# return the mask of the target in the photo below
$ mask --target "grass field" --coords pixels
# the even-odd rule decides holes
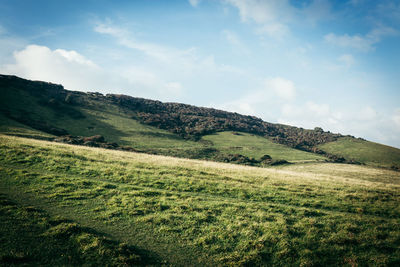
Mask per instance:
[[[189,266],[188,265],[260,265],[287,266],[400,266],[400,177],[399,172],[363,166],[323,163],[309,163],[269,168],[260,168],[84,147],[74,146],[16,137],[0,136],[0,211],[1,225],[0,260],[2,265],[20,263],[35,265],[71,265],[104,262],[113,265],[136,264]]]
[[[201,140],[211,142],[215,148],[226,154],[240,154],[257,159],[259,159],[266,154],[270,155],[274,159],[280,160],[283,159],[292,162],[302,162],[309,161],[326,160],[326,158],[316,154],[294,149],[271,141],[266,138],[247,133],[226,131],[204,136]]]
[[[320,146],[321,149],[329,153],[343,156],[347,159],[353,159],[359,162],[374,166],[391,167],[396,167],[400,169],[400,149],[364,140],[345,137],[338,140],[334,142],[327,143]]]

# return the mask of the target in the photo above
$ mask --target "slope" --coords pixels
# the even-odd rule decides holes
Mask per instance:
[[[351,159],[362,163],[374,166],[380,166],[400,170],[400,150],[396,148],[360,139],[344,137],[339,139],[336,141],[327,143],[319,146],[319,148],[328,153],[339,155],[351,160]]]
[[[13,215],[1,221],[1,227],[14,225],[13,232],[22,243],[12,243],[12,233],[2,236],[2,241],[10,245],[6,247],[0,245],[0,259],[3,264],[12,259],[36,264],[35,259],[46,259],[55,250],[47,251],[44,243],[39,243],[40,249],[34,249],[23,240],[45,238],[52,244],[59,244],[63,240],[69,241],[62,246],[71,246],[71,250],[64,250],[65,256],[60,263],[70,264],[83,261],[87,264],[99,262],[106,255],[109,261],[121,264],[128,259],[148,259],[157,264],[180,266],[250,265],[255,266],[327,266],[360,265],[398,266],[400,262],[400,251],[398,244],[400,239],[399,172],[362,166],[337,164],[317,164],[318,170],[315,174],[313,164],[295,165],[276,168],[258,168],[211,162],[190,160],[61,144],[51,142],[4,136],[0,136],[0,190],[9,208],[3,212]],[[22,216],[28,216],[28,223],[36,230],[30,233],[25,226],[18,224]],[[121,242],[126,244],[123,248],[131,248],[121,253]],[[102,235],[111,240],[102,242]],[[40,254],[29,258],[33,251]],[[48,214],[49,219],[42,218],[44,213]],[[375,177],[368,180],[362,177]]]
[[[149,153],[191,158],[198,158],[220,160],[229,157],[229,154],[243,154],[242,151],[232,151],[225,149],[224,145],[219,142],[212,142],[206,138],[202,140],[197,134],[187,135],[190,131],[203,131],[206,126],[213,130],[205,131],[203,136],[221,129],[212,124],[214,120],[225,116],[232,126],[245,130],[260,124],[261,120],[246,116],[211,109],[199,108],[182,104],[166,103],[123,96],[110,95],[106,97],[98,93],[89,93],[75,92],[64,90],[62,86],[43,82],[34,82],[11,76],[1,75],[0,80],[0,88],[2,95],[0,102],[0,132],[28,137],[47,138],[68,134],[76,136],[85,136],[102,135],[109,142],[131,147],[136,150]],[[295,160],[315,160],[323,157],[300,151],[281,145],[274,145],[266,138],[260,136],[246,143],[252,146],[245,148],[244,156],[259,158],[266,154],[272,154],[274,159]],[[163,118],[165,114],[177,114],[179,123]],[[182,135],[182,130],[175,131],[163,126],[171,124],[178,129],[188,129],[186,134]],[[159,125],[153,123],[155,117],[159,117],[163,124]],[[200,126],[192,122],[202,120]],[[247,164],[257,164],[257,162],[246,161]],[[252,121],[256,121],[254,125],[250,125]],[[294,158],[288,154],[297,155]],[[175,112],[168,112],[173,108]],[[252,138],[249,134],[244,136]],[[210,122],[204,127],[205,122]]]

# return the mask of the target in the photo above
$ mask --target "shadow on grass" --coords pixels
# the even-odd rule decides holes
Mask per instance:
[[[22,206],[15,202],[9,200],[6,195],[0,193],[0,234],[1,238],[0,251],[0,266],[27,265],[85,265],[105,265],[109,266],[132,265],[161,265],[163,262],[160,257],[153,252],[135,247],[130,245],[113,240],[109,235],[97,231],[91,228],[83,227],[71,220],[64,218],[50,218],[46,212],[31,206]]]

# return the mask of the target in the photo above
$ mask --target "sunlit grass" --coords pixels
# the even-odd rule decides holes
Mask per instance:
[[[45,210],[52,216],[60,215],[84,226],[111,235],[116,242],[124,242],[128,245],[143,249],[173,265],[264,265],[287,266],[366,265],[400,265],[400,199],[399,172],[354,165],[319,163],[291,165],[277,168],[260,168],[212,162],[74,146],[14,137],[0,136],[0,162],[1,192],[14,201],[28,202]]]
[[[374,166],[379,166],[391,168],[392,167],[396,167],[400,170],[400,149],[376,143],[363,140],[346,137],[338,140],[334,142],[327,143],[320,146],[321,149],[329,153],[342,156],[348,159],[353,159],[359,162]]]

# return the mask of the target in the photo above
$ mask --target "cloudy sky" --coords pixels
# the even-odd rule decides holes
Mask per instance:
[[[168,1],[162,0],[132,1],[90,0],[86,1],[0,0],[0,73],[17,75],[29,79],[50,81],[63,84],[66,89],[107,93],[119,93],[148,98],[217,108],[257,116],[267,121],[288,124],[306,128],[321,127],[325,130],[353,135],[400,148],[400,0],[394,0],[331,0],[194,0]]]

